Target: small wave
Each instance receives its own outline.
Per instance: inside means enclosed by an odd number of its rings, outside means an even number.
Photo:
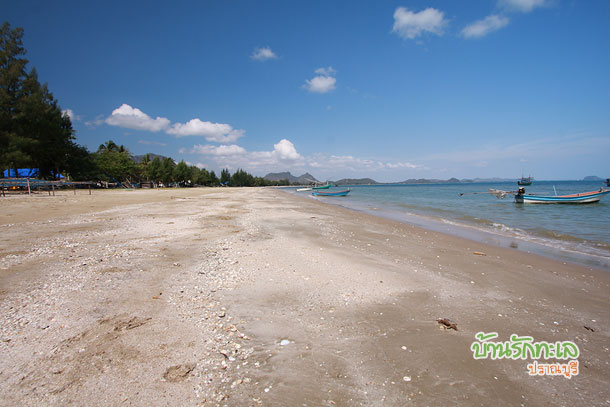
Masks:
[[[541,228],[534,228],[526,230],[509,226],[501,223],[479,218],[468,216],[462,216],[460,221],[456,221],[447,219],[441,219],[442,222],[449,225],[460,227],[464,227],[514,238],[558,249],[604,257],[610,256],[610,244],[604,241],[590,240],[585,239],[568,234]]]

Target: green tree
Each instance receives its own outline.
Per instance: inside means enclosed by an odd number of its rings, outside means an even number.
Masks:
[[[177,164],[173,170],[173,177],[174,181],[182,185],[186,184],[187,182],[191,180],[192,170],[190,170],[187,164],[182,160]]]
[[[203,168],[198,171],[198,174],[196,180],[194,180],[195,183],[199,185],[211,186],[213,181],[210,172],[209,172],[204,168]]]
[[[74,145],[72,151],[67,157],[66,170],[70,178],[75,181],[83,181],[99,179],[100,171],[92,155],[84,146]]]
[[[173,159],[167,157],[162,160],[160,170],[160,174],[159,172],[160,179],[166,187],[173,181],[173,170],[176,165]]]
[[[231,186],[242,187],[248,187],[255,186],[255,180],[253,176],[242,169],[238,169],[233,175],[230,182]]]
[[[26,151],[30,150],[31,140],[18,133],[14,119],[17,114],[17,107],[21,92],[22,83],[26,73],[25,69],[28,62],[23,56],[26,52],[22,42],[23,32],[22,28],[11,29],[9,23],[4,23],[0,29],[0,165],[4,168],[15,169],[31,161],[31,157]]]
[[[158,183],[159,182],[161,178],[160,173],[161,175],[161,160],[159,157],[155,157],[150,163],[147,167],[146,171],[146,175],[148,179],[156,183]]]
[[[231,180],[231,175],[228,169],[223,169],[221,172],[220,183],[224,185],[229,181]]]
[[[96,164],[103,176],[108,181],[116,181],[121,182],[135,175],[136,171],[137,171],[136,166],[127,149],[111,148],[106,148],[110,145],[117,146],[111,140],[104,145],[100,145],[97,152],[94,155],[94,159]]]
[[[140,178],[143,178],[150,182],[150,178],[148,177],[148,173],[147,169],[151,162],[150,157],[148,153],[146,153],[142,158],[142,160],[138,163],[137,167]]]
[[[55,177],[68,168],[70,162],[72,166],[79,159],[86,159],[86,155],[74,142],[74,133],[69,117],[63,114],[57,102],[49,90],[47,84],[41,85],[34,67],[26,74],[26,67],[28,60],[23,57],[26,53],[22,40],[24,32],[21,28],[10,29],[10,23],[4,23],[0,28],[0,166],[5,168],[34,167],[39,168],[41,176],[46,178]],[[73,160],[69,159],[72,153],[78,156]]]
[[[14,119],[18,133],[26,135],[31,139],[29,146],[25,151],[31,158],[30,166],[38,167],[42,177],[49,178],[55,178],[66,169],[69,155],[74,151],[74,139],[72,125],[68,116],[64,115],[47,86],[39,83],[35,67],[27,74],[23,82],[21,95],[17,105],[17,113]]]
[[[219,181],[214,171],[211,171],[210,174],[210,178],[209,185],[212,186],[217,186],[219,182]]]

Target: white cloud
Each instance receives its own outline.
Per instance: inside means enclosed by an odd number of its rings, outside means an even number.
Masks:
[[[384,162],[347,155],[334,155],[326,153],[316,153],[310,156],[303,156],[298,153],[293,143],[285,138],[274,144],[272,151],[248,151],[244,148],[235,144],[218,146],[212,145],[195,145],[191,150],[183,149],[179,150],[180,154],[197,154],[205,157],[205,162],[212,164],[216,168],[228,168],[233,170],[240,168],[260,174],[288,170],[298,173],[309,171],[314,171],[319,174],[324,172],[326,176],[332,177],[340,173],[358,174],[365,176],[387,172],[400,173],[402,177],[413,171],[427,170],[427,167],[409,162]]]
[[[418,165],[407,162],[398,162],[394,163],[384,163],[385,167],[392,169],[406,168],[410,169],[414,169],[423,168],[423,166],[422,165]]]
[[[270,47],[262,47],[260,48],[256,48],[251,55],[251,59],[261,61],[265,61],[271,59],[276,59],[277,55],[272,51]]]
[[[286,139],[283,139],[274,145],[273,151],[248,151],[244,148],[235,144],[218,146],[210,145],[196,145],[189,151],[182,150],[181,153],[185,153],[198,154],[206,157],[206,161],[210,161],[216,164],[217,167],[225,167],[231,169],[243,168],[249,171],[260,171],[265,170],[268,172],[277,170],[278,167],[302,167],[304,163],[304,159],[297,151],[293,143]]]
[[[403,38],[408,39],[414,39],[420,36],[425,32],[433,33],[439,36],[443,34],[443,30],[447,22],[442,11],[432,8],[427,8],[419,12],[413,12],[404,7],[398,7],[394,13],[394,23],[392,31],[396,33]]]
[[[484,36],[494,31],[496,31],[504,27],[508,24],[510,20],[506,17],[501,15],[490,15],[485,18],[477,21],[467,26],[462,30],[461,35],[466,38],[479,38]]]
[[[195,118],[183,124],[181,123],[175,123],[166,132],[177,137],[192,136],[201,136],[205,137],[207,141],[222,143],[230,143],[234,142],[245,135],[245,131],[233,129],[229,124],[218,123],[214,123],[207,121],[204,122],[197,118]]]
[[[103,124],[104,122],[104,115],[98,115],[94,120],[86,121],[85,124],[86,126],[91,127],[99,126]]]
[[[223,145],[219,146],[209,145],[195,145],[189,153],[194,153],[203,155],[227,157],[232,156],[237,156],[247,154],[247,150],[240,146],[234,144],[230,145]]]
[[[334,78],[336,71],[330,66],[325,68],[326,67],[318,68],[314,72],[319,75],[311,79],[306,81],[306,84],[302,86],[310,92],[315,93],[326,93],[336,89],[336,78]]]
[[[336,78],[325,76],[316,76],[310,80],[306,80],[306,89],[314,93],[326,93],[335,89]]]
[[[274,162],[283,161],[293,161],[302,159],[302,157],[296,150],[292,142],[286,139],[282,139],[276,144],[274,144],[274,149],[271,151],[248,152],[245,148],[235,144],[229,145],[213,146],[215,145],[194,145],[190,153],[212,156],[229,157],[242,156],[246,158],[253,159],[253,161],[264,159],[270,160]]]
[[[141,139],[137,141],[140,144],[147,145],[166,146],[168,145],[165,143],[155,141],[143,140],[145,139]]]
[[[317,74],[325,76],[333,76],[336,74],[336,70],[331,67],[333,66],[328,66],[330,67],[322,67],[315,70],[314,72]]]
[[[90,126],[98,125],[104,122],[110,125],[126,128],[156,132],[163,131],[176,137],[193,136],[203,136],[207,141],[221,143],[232,143],[245,135],[245,130],[238,129],[234,129],[231,125],[222,123],[215,123],[208,121],[203,121],[197,118],[191,120],[185,123],[174,123],[173,126],[168,118],[158,117],[154,119],[138,109],[123,103],[119,108],[115,109],[109,117],[104,120],[96,120],[94,121],[85,123]]]
[[[302,158],[300,154],[298,154],[292,142],[286,139],[281,139],[278,143],[274,145],[273,153],[277,155],[279,159],[284,160],[297,160]]]
[[[112,112],[111,116],[105,119],[105,123],[114,126],[126,128],[156,132],[167,129],[171,123],[168,119],[160,117],[153,119],[149,116],[138,109],[125,104],[123,104]]]
[[[499,6],[509,11],[516,11],[525,13],[529,13],[534,9],[540,7],[547,6],[550,2],[547,0],[499,0],[498,3]]]
[[[66,110],[62,110],[62,114],[66,116],[68,116],[71,121],[72,122],[80,120],[80,116],[75,115],[75,114],[72,109],[64,109]]]

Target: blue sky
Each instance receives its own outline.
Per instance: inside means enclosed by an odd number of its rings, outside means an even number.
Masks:
[[[529,0],[451,1],[346,1],[52,2],[24,0],[3,5],[2,19],[25,29],[24,43],[31,63],[72,118],[78,141],[93,151],[108,138],[126,146],[135,154],[153,152],[214,170],[243,168],[259,176],[271,171],[290,171],[297,175],[308,171],[318,178],[370,177],[380,181],[398,181],[410,178],[518,177],[523,172],[539,179],[579,179],[587,175],[610,177],[610,1]]]

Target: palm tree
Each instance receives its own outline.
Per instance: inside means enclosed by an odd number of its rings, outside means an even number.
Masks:
[[[105,150],[111,152],[119,151],[119,146],[111,140],[110,140],[103,144],[102,144],[98,147],[98,151],[102,151]]]

